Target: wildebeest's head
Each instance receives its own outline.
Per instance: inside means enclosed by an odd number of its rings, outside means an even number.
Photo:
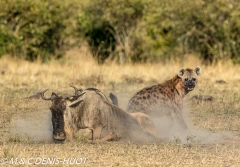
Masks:
[[[78,98],[79,97],[78,92],[79,90],[72,86],[75,90],[75,95],[71,96],[63,97],[64,96],[59,96],[55,93],[53,91],[51,97],[46,98],[44,95],[44,94],[48,89],[41,92],[41,95],[42,99],[47,100],[51,100],[52,104],[51,104],[50,108],[52,115],[53,134],[53,137],[55,140],[62,141],[66,139],[66,133],[64,129],[65,122],[64,119],[64,113],[66,109],[66,100],[74,100]]]
[[[182,80],[183,85],[187,91],[192,91],[196,85],[198,80],[198,77],[201,73],[201,69],[200,67],[196,67],[195,70],[189,69],[180,69],[178,73],[178,78],[179,76]]]

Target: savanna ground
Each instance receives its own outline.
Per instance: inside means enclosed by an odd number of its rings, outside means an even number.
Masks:
[[[102,65],[98,65],[92,60],[90,55],[86,50],[82,49],[81,51],[73,51],[69,52],[66,60],[61,62],[51,61],[45,64],[38,62],[32,63],[17,59],[5,57],[0,59],[0,90],[1,94],[0,99],[0,108],[1,112],[0,123],[0,158],[23,158],[27,159],[31,158],[31,164],[37,157],[46,158],[58,158],[60,159],[88,157],[86,163],[77,166],[240,166],[240,140],[238,140],[240,133],[240,125],[239,120],[240,114],[239,93],[240,89],[239,85],[240,81],[240,66],[234,66],[230,63],[226,62],[220,63],[210,66],[203,66],[200,61],[190,55],[186,56],[187,61],[183,61],[152,64],[118,65],[114,63],[109,63]],[[199,78],[199,82],[194,91],[187,95],[186,101],[194,95],[210,95],[214,97],[212,102],[202,101],[197,103],[194,101],[188,101],[188,111],[189,119],[194,128],[202,130],[211,133],[219,133],[225,131],[231,131],[231,137],[222,140],[221,136],[213,142],[205,143],[194,140],[195,136],[189,136],[187,141],[183,145],[177,138],[171,142],[157,143],[130,143],[110,142],[98,144],[90,144],[80,137],[76,137],[73,141],[62,143],[55,143],[51,141],[51,121],[49,108],[50,102],[39,99],[35,100],[28,100],[25,98],[48,88],[46,96],[50,96],[52,91],[59,93],[74,93],[73,89],[68,86],[73,85],[82,88],[95,87],[99,89],[107,95],[112,92],[118,96],[121,107],[125,109],[127,102],[134,92],[142,88],[165,80],[173,77],[180,68],[185,67],[194,68],[199,65],[202,69],[202,74]],[[220,79],[225,81],[225,84],[215,82]],[[61,166],[72,165],[59,163],[55,166]],[[31,166],[25,161],[25,166]]]

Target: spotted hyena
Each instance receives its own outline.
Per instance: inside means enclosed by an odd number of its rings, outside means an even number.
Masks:
[[[186,69],[179,69],[178,74],[171,79],[159,84],[144,88],[136,93],[130,100],[127,107],[127,111],[133,113],[138,112],[142,112],[152,117],[153,118],[157,118],[165,115],[172,119],[172,123],[177,122],[181,128],[187,129],[187,126],[182,116],[183,100],[184,96],[189,92],[193,90],[199,80],[197,79],[201,72],[201,67],[197,67],[193,70],[188,68]]]

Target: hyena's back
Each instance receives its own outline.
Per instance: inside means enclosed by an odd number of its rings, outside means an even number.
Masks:
[[[175,94],[177,93],[175,89],[173,87],[157,84],[159,85],[154,85],[143,89],[137,92],[130,100],[128,104],[127,111],[130,112],[141,112],[145,113],[149,115],[153,114],[153,112],[157,112],[159,114],[163,114],[165,113],[161,113],[168,108],[178,107],[175,98],[176,100]],[[181,98],[177,101],[181,103]]]

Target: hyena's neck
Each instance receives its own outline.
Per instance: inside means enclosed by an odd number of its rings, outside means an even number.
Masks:
[[[188,92],[184,86],[182,82],[182,79],[176,75],[177,76],[175,76],[171,79],[165,82],[164,85],[172,87],[172,89],[175,89],[182,98],[184,98]]]

